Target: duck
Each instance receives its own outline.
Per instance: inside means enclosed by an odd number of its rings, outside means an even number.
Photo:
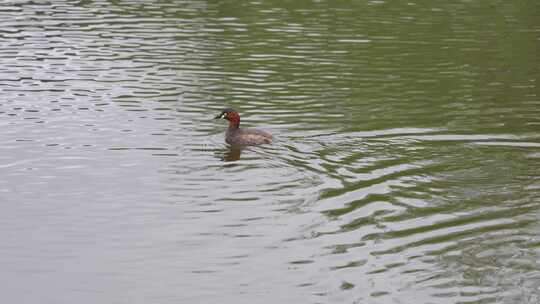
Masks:
[[[240,117],[239,113],[235,110],[231,108],[226,108],[221,111],[222,112],[213,118],[218,119],[222,118],[229,121],[229,125],[225,135],[225,141],[232,145],[255,145],[268,144],[272,143],[273,137],[271,134],[265,131],[257,129],[245,128],[240,128]]]

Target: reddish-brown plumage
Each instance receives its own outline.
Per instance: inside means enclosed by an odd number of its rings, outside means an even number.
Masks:
[[[238,129],[240,124],[240,117],[238,113],[236,112],[228,112],[225,116],[224,118],[229,121],[229,128],[231,128]]]

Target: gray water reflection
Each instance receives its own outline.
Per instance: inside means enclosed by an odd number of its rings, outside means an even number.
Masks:
[[[539,234],[540,158],[538,67],[537,47],[540,30],[537,2],[502,3],[433,1],[429,3],[370,1],[342,2],[143,1],[10,1],[0,5],[0,200],[2,208],[0,219],[0,284],[3,298],[16,303],[155,303],[538,303],[540,296]],[[241,112],[243,125],[267,129],[277,138],[272,145],[239,149],[223,143],[224,126],[210,118],[226,105]]]

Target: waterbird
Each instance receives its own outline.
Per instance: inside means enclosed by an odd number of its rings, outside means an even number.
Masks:
[[[240,117],[239,113],[235,110],[231,108],[224,108],[221,113],[214,117],[214,119],[218,119],[222,118],[229,121],[229,125],[226,134],[225,141],[232,145],[253,145],[268,144],[272,142],[272,135],[268,132],[256,129],[240,128]]]

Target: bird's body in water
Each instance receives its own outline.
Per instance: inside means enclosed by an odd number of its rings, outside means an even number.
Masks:
[[[252,129],[240,128],[240,116],[236,110],[229,108],[225,108],[220,114],[215,117],[215,119],[223,118],[229,121],[229,125],[226,134],[226,142],[233,145],[252,145],[267,144],[272,142],[272,135],[268,132],[256,129]]]

